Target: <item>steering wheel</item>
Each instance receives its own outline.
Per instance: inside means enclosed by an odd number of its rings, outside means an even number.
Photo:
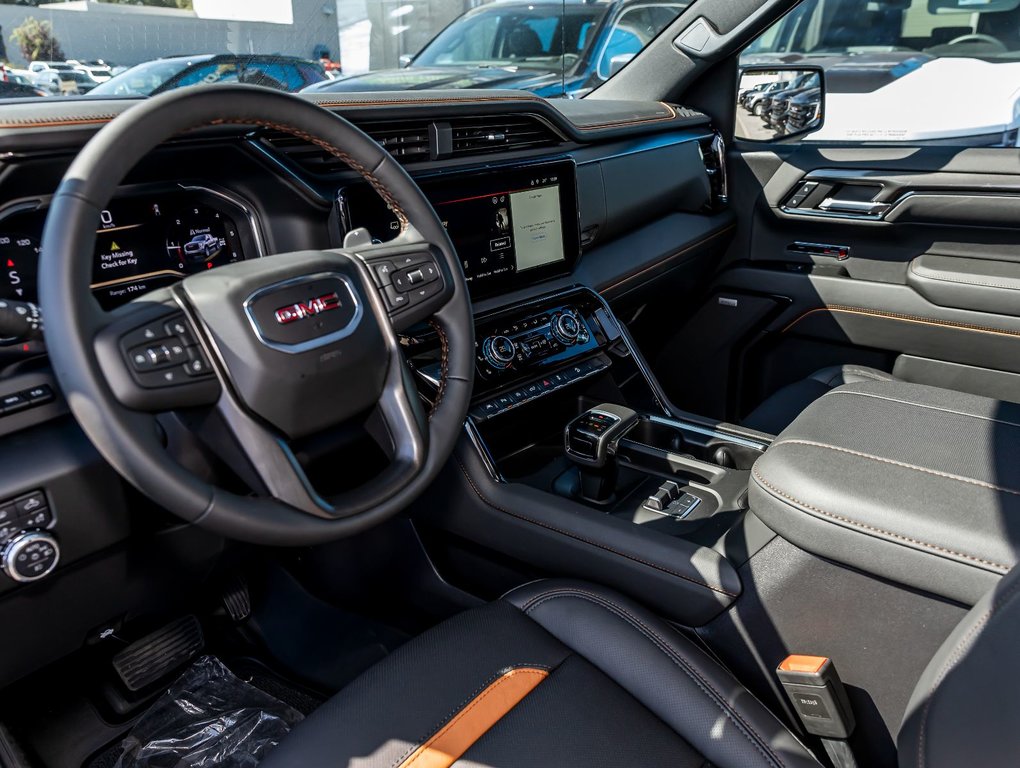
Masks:
[[[275,545],[308,545],[356,533],[403,510],[432,481],[452,451],[468,410],[474,367],[473,323],[466,283],[454,247],[430,203],[404,169],[372,139],[344,119],[301,98],[251,85],[188,88],[158,96],[128,110],[97,133],[72,163],[53,198],[46,221],[40,263],[40,303],[45,309],[47,346],[55,373],[75,418],[103,456],[130,484],[178,516],[231,538]],[[402,224],[398,237],[380,245],[349,236],[343,249],[284,253],[204,270],[108,312],[101,309],[90,290],[94,244],[101,215],[128,171],[159,144],[187,130],[226,125],[267,128],[293,134],[343,160],[378,192]],[[385,448],[386,466],[364,484],[337,483],[332,492],[318,492],[294,455],[294,441],[315,439],[358,417]],[[219,486],[185,468],[169,454],[156,415],[169,410],[185,414],[207,434],[220,436],[213,449],[253,491]],[[431,321],[442,348],[441,380],[432,413],[425,413],[396,334],[424,318]],[[421,289],[398,295],[376,267],[380,258],[397,270],[414,267],[426,277]],[[356,471],[338,464],[324,473],[337,478]]]
[[[955,45],[973,42],[987,43],[998,49],[1001,52],[1008,52],[1008,47],[1000,40],[990,35],[981,33],[969,33],[950,40],[946,45]]]

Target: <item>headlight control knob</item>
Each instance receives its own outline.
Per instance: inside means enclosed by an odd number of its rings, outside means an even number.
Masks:
[[[495,368],[501,370],[506,368],[514,361],[517,350],[515,342],[506,336],[498,335],[486,339],[483,343],[483,347],[482,352],[487,362]]]
[[[41,579],[53,572],[59,562],[60,550],[56,539],[49,533],[36,531],[23,533],[15,537],[4,547],[1,560],[4,573],[17,582],[29,582]]]

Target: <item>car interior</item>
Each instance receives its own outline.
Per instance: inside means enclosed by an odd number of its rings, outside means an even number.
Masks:
[[[546,100],[525,92],[488,90],[294,95],[242,83],[180,89],[148,99],[44,99],[6,104],[0,112],[0,529],[0,764],[6,768],[117,768],[130,765],[407,766],[1015,766],[1020,749],[1019,657],[1020,437],[1020,154],[1006,148],[744,140],[734,137],[739,53],[798,4],[789,0],[697,0],[614,76],[583,99]],[[219,752],[194,746],[215,731]],[[229,757],[244,741],[247,763]]]

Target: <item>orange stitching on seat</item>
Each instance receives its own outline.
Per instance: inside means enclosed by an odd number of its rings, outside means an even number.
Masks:
[[[858,457],[936,476],[989,489],[1020,496],[1020,490],[1010,488],[968,477],[931,469],[908,463],[873,455],[847,448],[840,447],[801,438],[787,438],[772,444],[772,449],[785,444],[796,444],[821,448],[844,453]]]
[[[679,653],[656,631],[624,607],[596,593],[573,587],[559,587],[540,593],[527,602],[523,610],[528,615],[543,602],[561,597],[573,597],[591,602],[613,613],[628,623],[637,631],[645,636],[653,645],[692,679],[709,698],[714,698],[716,703],[724,713],[733,716],[734,722],[760,754],[767,759],[772,758],[778,765],[783,766],[783,761],[767,742],[740,714],[715,687],[686,659]],[[751,733],[749,734],[741,728],[741,723]],[[757,745],[750,734],[758,739]]]

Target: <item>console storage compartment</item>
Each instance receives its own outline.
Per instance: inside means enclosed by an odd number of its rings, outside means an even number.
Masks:
[[[1020,405],[905,382],[869,382],[836,388],[808,407],[776,440],[752,469],[750,509],[785,539],[810,552],[888,579],[971,605],[1017,563],[1020,540],[1020,467],[1014,459],[1020,452]]]

